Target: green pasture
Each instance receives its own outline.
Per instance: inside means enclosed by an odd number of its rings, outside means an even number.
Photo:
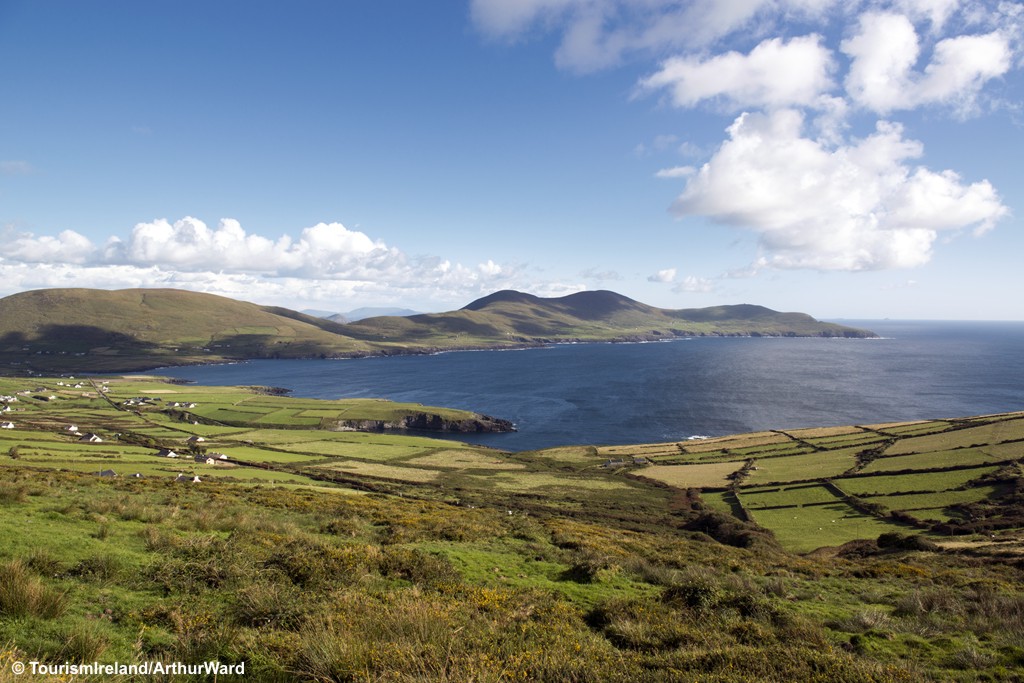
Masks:
[[[864,432],[857,434],[853,434],[841,436],[829,436],[806,439],[807,442],[819,447],[831,450],[846,447],[859,446],[863,449],[875,444],[883,443],[888,437],[880,434],[869,432]]]
[[[940,420],[933,421],[919,421],[862,425],[866,428],[885,433],[903,437],[907,436],[920,435],[940,432],[945,430],[952,426],[951,422]]]
[[[274,410],[266,413],[254,421],[257,425],[279,425],[285,427],[319,427],[321,423],[321,418],[308,416],[304,415],[307,411],[290,407]]]
[[[1012,442],[993,445],[986,445],[981,449],[988,454],[996,461],[1017,460],[1024,459],[1024,442]]]
[[[822,485],[803,485],[799,486],[762,488],[744,488],[739,493],[739,499],[742,505],[750,510],[785,506],[800,506],[839,502],[841,500],[833,491]]]
[[[881,457],[874,460],[862,469],[861,473],[884,472],[907,470],[918,470],[936,468],[945,468],[958,466],[979,465],[1015,459],[1015,455],[999,458],[992,455],[984,448],[962,448],[954,450]]]
[[[350,460],[344,460],[311,466],[313,470],[320,471],[337,472],[342,474],[363,476],[367,477],[401,481],[411,483],[426,483],[435,481],[441,473],[436,470],[388,465]]]
[[[989,423],[960,429],[952,429],[945,432],[901,439],[886,450],[886,455],[893,455],[920,452],[941,451],[974,446],[991,444],[1024,439],[1024,418],[1019,417],[994,421]]]
[[[865,502],[880,504],[891,510],[900,510],[913,511],[932,508],[943,508],[951,505],[977,502],[987,499],[999,491],[998,487],[992,486],[977,486],[962,490],[954,490],[935,492],[900,495],[877,496],[864,498]]]
[[[739,448],[729,449],[729,452],[734,456],[757,458],[764,458],[788,455],[796,455],[813,452],[814,449],[804,444],[796,442],[786,442],[782,443]]]
[[[823,546],[837,546],[856,539],[875,538],[884,533],[897,531],[906,533],[906,528],[857,511],[848,505],[842,502],[833,504],[809,506],[797,509],[786,508],[778,509],[748,509],[748,513],[760,525],[771,530],[779,542],[788,549],[795,552],[807,552]]]
[[[581,475],[573,475],[538,472],[502,472],[495,474],[465,474],[466,480],[476,480],[480,486],[490,486],[512,493],[529,493],[550,492],[553,496],[567,492],[588,496],[601,492],[625,493],[629,492],[642,493],[643,487],[620,479],[600,478]]]
[[[998,470],[997,466],[989,466],[966,469],[935,472],[923,472],[889,476],[883,475],[845,478],[834,480],[834,484],[847,493],[859,496],[882,495],[901,492],[930,492],[951,490],[965,485],[973,480]]]
[[[734,515],[738,512],[732,501],[734,500],[734,493],[727,491],[702,491],[700,495],[702,501],[711,509],[717,512]]]
[[[222,452],[228,456],[230,460],[238,460],[257,463],[300,464],[306,464],[323,461],[323,456],[281,451],[244,445],[229,444],[222,446],[210,447],[210,451]]]
[[[407,460],[407,465],[434,468],[468,470],[487,470],[491,471],[504,470],[522,470],[526,468],[524,464],[511,461],[506,458],[495,453],[483,452],[466,449],[448,449],[437,451]]]
[[[755,464],[756,469],[752,469],[744,481],[744,486],[812,480],[838,476],[855,466],[858,447],[831,451],[819,451],[798,455],[756,459]]]
[[[321,456],[348,457],[369,460],[390,460],[408,458],[426,453],[429,449],[418,446],[376,443],[371,441],[352,441],[330,440],[325,441],[311,440],[310,441],[292,442],[275,446],[280,449],[303,454],[312,454]]]

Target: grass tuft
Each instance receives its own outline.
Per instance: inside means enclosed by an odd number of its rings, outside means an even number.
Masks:
[[[47,586],[38,576],[34,575],[24,561],[14,560],[0,564],[0,614],[8,618],[31,617],[46,619],[54,619],[63,615],[67,609],[68,601],[66,593]]]

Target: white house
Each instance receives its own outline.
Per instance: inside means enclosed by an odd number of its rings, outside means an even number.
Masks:
[[[79,438],[79,442],[98,443],[102,442],[104,440],[97,435],[93,433],[85,433]]]
[[[203,436],[193,435],[187,439],[187,443],[199,443],[207,441]]]
[[[14,429],[15,427],[14,423],[10,422],[4,422],[0,423],[0,428],[7,429]]]
[[[177,453],[169,449],[162,449],[156,454],[161,457],[174,458],[178,458],[179,456]]]
[[[188,482],[197,483],[201,482],[200,478],[195,475],[191,475],[183,473],[179,473],[175,479],[176,482]]]

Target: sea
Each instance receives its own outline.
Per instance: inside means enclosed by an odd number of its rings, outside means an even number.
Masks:
[[[876,339],[775,338],[692,338],[650,343],[593,343],[563,344],[525,350],[444,352],[439,354],[329,360],[260,360],[228,364],[164,368],[153,373],[206,385],[262,385],[289,389],[294,396],[318,398],[369,397],[467,409],[511,420],[518,426],[515,433],[444,436],[506,450],[520,451],[574,444],[605,445],[673,441],[753,431],[958,417],[1024,410],[1024,322],[842,320],[843,324],[869,329],[881,336]]]

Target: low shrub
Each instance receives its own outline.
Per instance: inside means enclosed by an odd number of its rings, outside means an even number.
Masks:
[[[426,552],[413,548],[385,547],[378,567],[382,575],[393,578],[400,578],[422,586],[432,586],[459,582],[461,577],[453,565],[443,556]]]
[[[69,571],[70,575],[94,581],[103,584],[111,583],[120,577],[123,568],[123,564],[120,558],[114,555],[107,553],[88,557],[80,561]]]
[[[230,611],[233,618],[239,625],[260,628],[268,627],[289,630],[297,628],[302,622],[306,613],[305,604],[300,591],[293,586],[271,582],[261,581],[242,588],[234,595],[234,602]]]
[[[711,609],[717,606],[723,599],[725,595],[721,588],[715,583],[696,580],[691,580],[666,588],[662,593],[662,602],[669,604],[676,605],[699,611]]]

